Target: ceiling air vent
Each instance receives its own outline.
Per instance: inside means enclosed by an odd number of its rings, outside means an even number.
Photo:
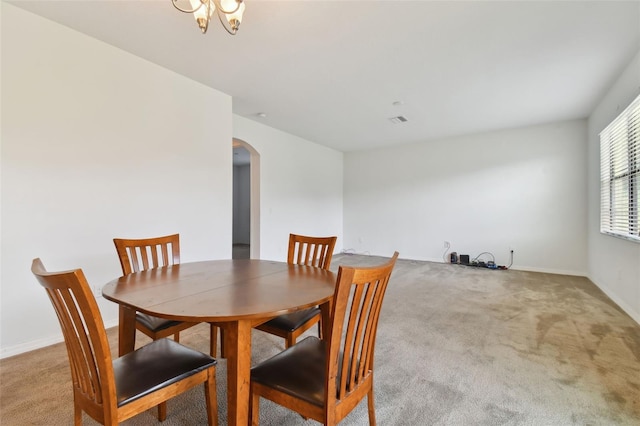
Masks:
[[[398,116],[394,117],[388,118],[390,119],[388,120],[395,124],[400,124],[408,121],[408,119],[406,117],[402,116]]]

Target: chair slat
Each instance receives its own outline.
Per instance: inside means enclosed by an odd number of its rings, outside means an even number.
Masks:
[[[131,268],[133,268],[133,272],[139,272],[140,270],[140,261],[138,255],[138,248],[134,247],[131,247],[126,250],[131,254],[129,266],[128,267],[130,271],[129,273],[131,273]]]
[[[146,270],[154,268],[153,264],[149,262],[149,257],[148,253],[150,248],[147,244],[147,246],[143,246],[139,248],[141,255],[142,262],[141,266],[141,270]]]
[[[169,261],[168,249],[171,245],[170,243],[168,244],[159,246],[160,249],[162,253],[162,264],[165,265],[169,264],[170,260]],[[155,264],[158,265],[158,261],[159,260],[155,259]]]
[[[366,359],[368,347],[363,337],[371,327],[371,314],[372,304],[375,294],[375,286],[369,283],[361,284],[363,289],[362,304],[356,324],[355,329],[354,346],[354,350],[351,354],[350,377],[350,382],[349,391],[355,389],[360,382],[364,380],[368,372],[361,371],[360,366]]]

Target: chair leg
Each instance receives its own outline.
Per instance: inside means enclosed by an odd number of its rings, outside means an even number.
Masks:
[[[174,338],[175,342],[179,342],[179,332],[174,334]]]
[[[368,407],[369,423],[370,426],[376,426],[375,410],[374,403],[374,396],[373,385],[372,388],[369,390],[367,399],[368,403]]]
[[[209,373],[209,379],[204,383],[205,389],[205,394],[208,423],[209,426],[218,426],[218,415],[217,396],[217,392],[215,378],[215,369],[211,369]]]
[[[222,328],[220,328],[220,357],[222,358],[226,358],[225,344],[224,339],[224,329]]]
[[[82,411],[79,406],[74,403],[74,425],[77,426],[82,426]]]
[[[166,401],[161,403],[157,406],[158,408],[158,419],[160,422],[164,422],[162,421],[166,420],[167,410],[167,403]]]
[[[216,357],[217,353],[217,345],[218,327],[212,324],[210,324],[210,354],[212,357]]]
[[[285,339],[285,349],[286,349],[294,345],[296,341],[296,337],[291,333],[289,333]]]
[[[260,396],[253,392],[253,390],[250,390],[250,394],[249,417],[251,426],[259,426],[259,408]]]
[[[323,339],[323,335],[322,330],[323,330],[322,323],[322,318],[320,318],[320,320],[318,322],[318,336],[321,341]]]

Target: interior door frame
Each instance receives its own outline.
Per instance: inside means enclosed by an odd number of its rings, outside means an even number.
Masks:
[[[245,141],[237,138],[233,138],[232,143],[232,147],[241,147],[247,150],[250,154],[250,259],[260,259],[260,156],[257,150]]]

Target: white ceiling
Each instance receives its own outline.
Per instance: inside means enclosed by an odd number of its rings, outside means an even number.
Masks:
[[[18,0],[10,3],[67,26],[231,95],[234,113],[333,148],[348,151],[587,117],[601,96],[640,49],[640,0],[620,1],[304,1],[246,0],[246,14],[237,36],[230,36],[213,20],[207,34],[201,34],[192,17],[174,10],[170,0],[112,0],[40,1]],[[394,125],[387,118],[403,115],[409,122]]]

